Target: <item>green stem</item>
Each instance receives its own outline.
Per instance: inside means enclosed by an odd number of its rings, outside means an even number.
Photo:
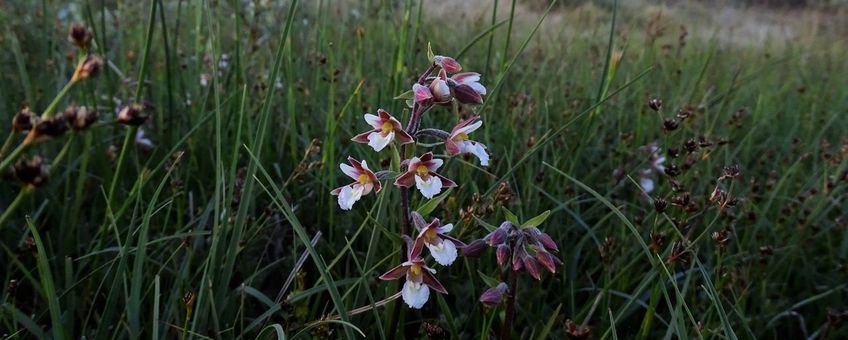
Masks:
[[[55,111],[59,104],[69,92],[72,87],[76,84],[76,81],[71,80],[62,89],[48,106],[42,114],[41,119],[45,119],[50,117]]]
[[[11,145],[14,138],[15,132],[13,131],[11,132],[10,132],[7,138],[0,149],[0,157],[4,156],[3,155]]]
[[[21,143],[5,158],[0,163],[0,173],[4,170],[16,160],[27,148],[29,144],[27,143]]]
[[[2,227],[11,215],[18,207],[21,203],[28,195],[29,192],[33,191],[33,187],[28,185],[21,189],[16,197],[12,202],[0,216],[0,227]]]
[[[115,170],[109,189],[107,197],[108,202],[112,203],[117,184],[121,174],[128,147],[134,136],[136,132],[137,128],[133,126],[128,129],[118,158]]]

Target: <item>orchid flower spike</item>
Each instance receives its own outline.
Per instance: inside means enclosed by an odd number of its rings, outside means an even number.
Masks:
[[[382,280],[395,280],[405,276],[406,281],[403,285],[401,295],[404,302],[411,308],[419,309],[428,301],[431,288],[437,292],[447,294],[446,288],[434,277],[436,270],[428,267],[420,255],[420,249],[416,252],[411,245],[411,241],[406,236],[408,247],[408,260],[393,268],[379,277]]]
[[[444,70],[448,72],[455,73],[461,71],[462,68],[460,64],[453,58],[445,56],[435,55],[433,59],[434,64],[440,67]]]
[[[487,94],[487,90],[480,82],[481,74],[474,72],[464,72],[452,75],[448,81],[449,86],[454,89],[454,96],[459,102],[467,104],[479,104],[483,102],[482,96]]]
[[[379,152],[396,139],[401,144],[408,144],[414,142],[413,138],[403,129],[400,122],[386,111],[382,109],[378,109],[378,115],[367,113],[364,116],[365,121],[375,129],[359,134],[352,138],[353,142],[366,143],[376,151]]]
[[[453,156],[466,153],[472,154],[478,158],[482,166],[488,166],[490,157],[486,150],[486,146],[481,143],[474,141],[468,139],[468,134],[478,129],[482,124],[482,120],[479,119],[479,116],[475,116],[462,121],[454,127],[449,137],[445,141],[446,150],[448,155]]]
[[[375,173],[368,168],[367,163],[363,160],[361,163],[352,157],[348,157],[348,161],[350,165],[344,164],[340,164],[341,170],[348,176],[356,181],[352,183],[335,189],[330,194],[338,196],[338,203],[342,210],[350,210],[355,202],[359,200],[364,195],[369,194],[372,190],[377,193],[381,192],[382,185]]]
[[[419,157],[414,157],[409,161],[407,171],[396,179],[394,185],[402,187],[411,187],[414,183],[424,197],[429,199],[440,193],[443,188],[455,187],[457,184],[451,180],[434,172],[443,165],[443,160],[439,159],[434,159],[431,151]]]
[[[464,243],[457,239],[446,235],[453,229],[453,224],[447,224],[441,227],[439,219],[434,219],[428,224],[418,212],[412,212],[412,218],[416,227],[420,231],[413,245],[414,251],[420,253],[424,246],[428,248],[435,261],[444,266],[448,266],[452,264],[457,257],[457,248],[465,247]]]

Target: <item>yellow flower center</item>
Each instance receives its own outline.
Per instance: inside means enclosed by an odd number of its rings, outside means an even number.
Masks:
[[[417,175],[422,178],[426,178],[428,176],[429,172],[429,170],[427,166],[423,165],[419,165],[416,170]]]
[[[394,127],[392,123],[387,121],[388,122],[383,123],[381,130],[383,134],[388,134],[388,133],[393,131],[394,129]]]
[[[462,131],[452,138],[456,141],[463,141],[468,139],[468,135]]]
[[[366,184],[370,183],[371,179],[370,178],[368,175],[363,173],[364,174],[360,174],[357,179],[360,184]]]
[[[422,270],[421,266],[417,264],[413,264],[410,268],[410,272],[413,276],[417,276],[421,275]]]
[[[437,233],[436,229],[432,228],[426,231],[424,236],[427,243],[433,243],[432,241],[437,237]]]

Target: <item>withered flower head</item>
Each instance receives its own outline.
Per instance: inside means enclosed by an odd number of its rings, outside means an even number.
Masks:
[[[661,198],[656,198],[654,201],[654,207],[657,213],[662,213],[666,211],[668,204],[668,203],[665,199]]]
[[[697,147],[697,144],[695,140],[693,139],[688,139],[688,140],[684,142],[683,148],[688,152],[691,153],[695,151]]]
[[[69,40],[81,49],[86,49],[90,46],[93,36],[93,35],[84,25],[80,24],[75,24],[71,26],[69,34]]]
[[[654,254],[659,253],[662,247],[665,240],[665,234],[662,232],[653,232],[653,230],[650,234],[651,243],[650,243],[649,247]]]
[[[739,176],[741,173],[740,167],[737,165],[731,165],[733,166],[728,166],[724,167],[722,173],[721,177],[719,177],[719,181],[726,178],[733,179]]]
[[[97,121],[97,112],[93,110],[90,110],[86,107],[77,107],[72,105],[67,108],[66,109],[63,114],[67,122],[74,131],[82,131],[87,129]]]
[[[193,291],[189,291],[184,294],[184,295],[182,299],[183,304],[188,308],[194,307],[193,306],[196,300],[196,296]]]
[[[587,326],[583,325],[579,325],[570,319],[565,320],[565,327],[566,333],[569,339],[574,340],[583,340],[588,339],[591,334],[591,329]]]
[[[144,105],[138,103],[134,103],[124,107],[118,113],[116,118],[117,122],[126,125],[137,126],[141,125],[148,119],[149,115],[146,111]]]
[[[668,118],[664,120],[663,125],[663,129],[666,131],[673,131],[677,129],[679,125],[678,121],[676,119],[672,118]]]
[[[60,114],[42,120],[36,124],[34,133],[34,137],[45,136],[52,138],[58,137],[64,134],[68,129],[68,124],[66,119],[64,115]]]
[[[13,118],[12,127],[13,132],[19,132],[28,130],[32,129],[36,117],[34,113],[30,111],[29,107],[25,107],[17,112]]]
[[[15,176],[23,183],[35,187],[39,187],[47,183],[48,179],[48,169],[46,161],[41,156],[35,156],[30,159],[21,159],[15,164],[14,169]]]
[[[659,111],[662,107],[662,100],[654,97],[655,98],[650,98],[648,102],[648,106],[653,110],[655,111]]]
[[[731,237],[731,233],[730,231],[726,229],[721,229],[723,230],[716,231],[711,234],[711,236],[713,240],[719,247],[724,248],[727,244],[729,241]]]
[[[74,82],[96,77],[99,73],[103,65],[103,59],[98,56],[89,54],[84,59],[80,61],[76,69],[71,82]]]

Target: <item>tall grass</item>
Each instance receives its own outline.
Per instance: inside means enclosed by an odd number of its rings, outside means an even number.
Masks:
[[[100,77],[72,88],[57,110],[73,103],[98,109],[101,123],[84,133],[72,133],[25,150],[23,156],[41,155],[50,161],[50,183],[31,191],[9,174],[0,184],[0,210],[9,217],[0,222],[2,279],[0,334],[10,338],[123,338],[362,337],[388,339],[419,336],[475,338],[496,333],[504,317],[500,309],[485,308],[476,300],[494,279],[495,264],[463,259],[438,274],[450,292],[420,310],[403,313],[398,333],[389,332],[397,285],[376,278],[398,260],[400,212],[393,208],[399,194],[389,189],[364,200],[352,211],[342,215],[329,191],[337,186],[338,164],[349,154],[365,155],[369,164],[392,164],[346,139],[363,128],[361,113],[384,108],[401,118],[409,115],[401,101],[392,99],[410,86],[426,59],[428,42],[440,54],[456,56],[466,69],[484,70],[483,82],[491,92],[478,111],[485,119],[483,139],[493,156],[491,167],[481,168],[461,157],[448,160],[444,170],[461,185],[435,205],[414,198],[412,207],[456,224],[459,238],[473,240],[504,220],[502,205],[524,220],[551,209],[545,229],[560,245],[564,270],[537,282],[522,277],[513,334],[522,338],[566,338],[566,319],[590,327],[593,338],[846,338],[848,253],[846,186],[848,182],[848,94],[846,42],[833,27],[846,23],[844,10],[827,13],[798,9],[801,20],[786,19],[796,33],[790,40],[776,35],[764,41],[734,40],[707,18],[674,16],[677,7],[598,4],[537,6],[515,1],[472,1],[466,7],[420,1],[133,1],[7,1],[0,5],[0,121],[9,122],[24,103],[40,114],[64,87],[74,69],[75,49],[65,40],[70,23],[83,23],[95,33],[93,52],[109,60]],[[671,176],[653,174],[656,187],[647,197],[639,186],[641,171],[651,162],[639,148],[655,141],[664,154],[675,148],[681,156],[667,155],[666,167],[678,166],[680,190],[674,191]],[[151,151],[136,146],[136,129],[113,123],[116,110],[132,101],[152,103],[152,118],[141,127],[156,145]],[[735,165],[742,171],[725,190],[738,202],[721,208],[709,200],[724,167]],[[658,213],[652,201],[680,196],[685,190],[696,205],[693,211],[673,205]],[[462,113],[439,109],[424,116],[429,125],[451,127]],[[692,114],[671,131],[662,125],[681,110]],[[646,105],[651,97],[663,100],[657,112]],[[507,204],[493,199],[495,195],[511,196]]]

